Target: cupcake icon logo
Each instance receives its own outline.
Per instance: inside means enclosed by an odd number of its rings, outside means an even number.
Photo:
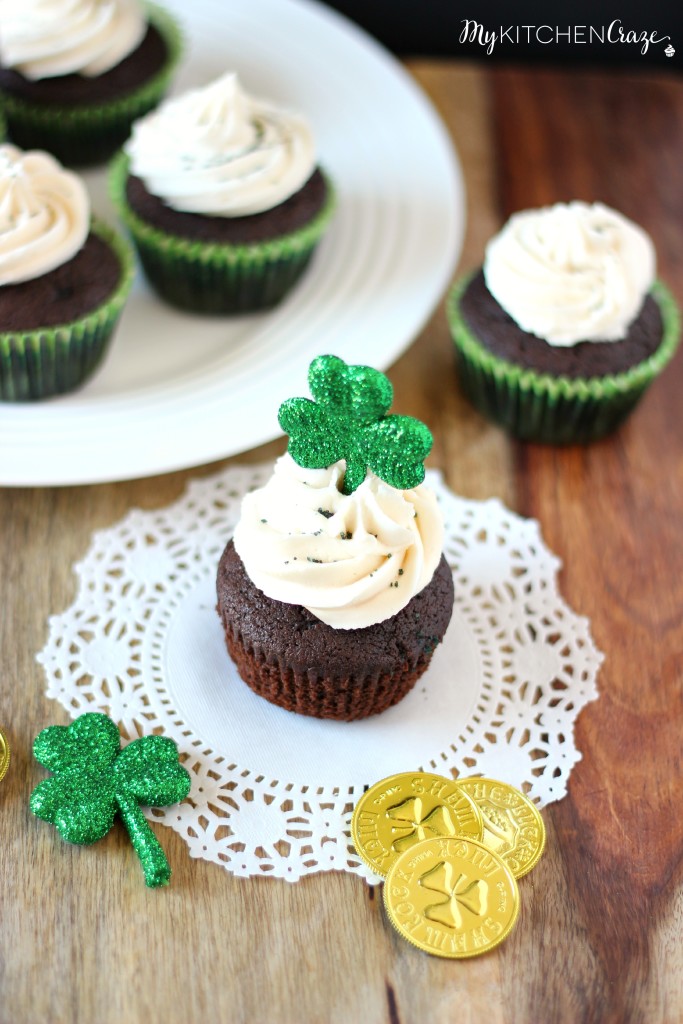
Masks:
[[[670,44],[665,48],[665,55],[670,58],[674,56],[675,52],[675,51],[674,47]]]

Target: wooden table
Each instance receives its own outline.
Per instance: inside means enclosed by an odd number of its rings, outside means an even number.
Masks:
[[[158,830],[175,872],[170,890],[148,891],[123,828],[90,849],[70,847],[28,812],[29,791],[45,775],[29,754],[33,737],[45,724],[68,721],[64,710],[44,697],[44,677],[33,657],[46,640],[46,617],[72,602],[76,582],[70,566],[86,551],[92,530],[109,526],[134,505],[156,509],[179,496],[188,480],[217,468],[204,468],[137,482],[67,489],[6,490],[0,493],[1,679],[0,719],[10,736],[14,761],[0,789],[0,1020],[2,1024],[146,1022],[336,1022],[443,1024],[478,1022],[675,1022],[683,1020],[683,761],[681,750],[683,711],[683,419],[683,350],[618,435],[591,447],[557,449],[515,443],[472,411],[457,389],[444,313],[440,308],[410,350],[391,370],[398,410],[428,419],[437,440],[432,458],[454,489],[474,499],[496,495],[519,512],[540,518],[547,544],[564,559],[561,587],[571,607],[591,618],[596,643],[608,656],[599,678],[601,697],[581,714],[575,736],[584,757],[572,773],[568,797],[546,809],[548,853],[523,884],[523,912],[515,931],[498,950],[471,962],[447,962],[423,955],[396,937],[384,917],[378,894],[352,875],[322,874],[293,885],[268,879],[238,880],[212,864],[190,860],[185,843],[169,829]],[[632,216],[654,235],[662,276],[683,300],[683,92],[679,82],[663,75],[646,77],[416,61],[409,68],[433,99],[451,131],[463,162],[468,192],[468,230],[460,268],[479,263],[485,242],[511,210],[572,198],[601,199]],[[242,461],[271,458],[283,449],[279,441],[242,457]]]

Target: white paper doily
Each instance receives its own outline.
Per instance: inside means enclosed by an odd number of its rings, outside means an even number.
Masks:
[[[47,695],[59,701],[74,718],[85,711],[102,710],[119,723],[125,741],[155,732],[174,738],[194,783],[186,803],[148,812],[150,817],[173,827],[187,840],[191,856],[217,862],[238,876],[269,874],[293,881],[320,870],[349,870],[375,880],[356,854],[348,834],[352,808],[364,788],[391,773],[421,768],[443,774],[486,774],[525,789],[540,806],[564,796],[571,769],[581,756],[574,745],[573,726],[580,709],[597,696],[595,681],[602,657],[591,640],[588,620],[575,615],[560,597],[555,580],[560,562],[543,544],[537,521],[521,519],[496,500],[477,502],[453,496],[433,470],[428,477],[440,500],[446,521],[446,554],[454,574],[456,598],[452,622],[426,673],[401,703],[382,714],[356,723],[324,722],[288,713],[259,698],[240,680],[226,650],[215,604],[215,574],[219,557],[234,528],[243,494],[266,481],[271,465],[233,468],[189,485],[186,495],[168,508],[152,512],[134,510],[110,529],[96,533],[84,560],[74,567],[81,583],[74,605],[49,620],[49,641],[38,655],[47,675]]]

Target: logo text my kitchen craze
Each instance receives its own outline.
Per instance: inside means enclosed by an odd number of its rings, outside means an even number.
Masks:
[[[620,19],[615,19],[607,25],[575,25],[562,27],[550,25],[519,25],[501,26],[491,29],[472,19],[463,19],[462,23],[463,27],[459,37],[459,43],[477,43],[485,48],[487,54],[492,54],[496,44],[529,45],[535,43],[542,45],[556,45],[561,42],[576,45],[592,43],[638,45],[643,56],[648,52],[649,47],[670,40],[669,35],[659,35],[657,30],[631,29],[624,26]]]

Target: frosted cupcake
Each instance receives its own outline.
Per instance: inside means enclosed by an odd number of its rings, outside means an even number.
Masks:
[[[0,146],[0,368],[0,398],[6,401],[44,398],[72,390],[87,379],[99,363],[122,310],[133,277],[133,255],[125,241],[103,224],[91,223],[88,193],[79,177],[63,169],[51,155],[37,151],[24,153],[10,144]]]
[[[23,147],[48,149],[64,163],[76,165],[94,164],[107,160],[129,135],[131,123],[158,103],[167,89],[181,50],[179,32],[170,16],[155,6],[143,6],[136,0],[0,0],[0,98],[7,117],[11,139]]]
[[[667,289],[655,277],[655,251],[649,236],[632,222],[604,205],[576,202],[515,214],[487,247],[483,269],[456,284],[448,301],[448,316],[455,345],[460,381],[477,408],[522,439],[552,442],[591,441],[618,427],[672,356],[678,342],[679,322],[675,304]]]
[[[187,310],[206,313],[238,313],[269,308],[281,300],[301,276],[328,225],[335,204],[331,184],[316,164],[315,145],[310,127],[304,118],[246,94],[234,74],[227,74],[210,85],[167,102],[136,124],[123,153],[113,164],[111,176],[112,197],[137,246],[145,273],[158,294],[167,302]]]
[[[434,493],[424,483],[424,460],[431,446],[431,436],[425,425],[409,417],[386,414],[393,396],[388,378],[368,367],[347,365],[333,356],[322,356],[312,362],[308,378],[315,400],[291,399],[280,408],[280,424],[290,435],[289,452],[277,461],[271,481],[243,500],[240,521],[220,561],[217,583],[218,606],[229,652],[244,680],[258,694],[288,710],[316,717],[351,720],[378,713],[401,700],[424,672],[450,621],[453,603],[453,577],[442,553],[444,526]]]

